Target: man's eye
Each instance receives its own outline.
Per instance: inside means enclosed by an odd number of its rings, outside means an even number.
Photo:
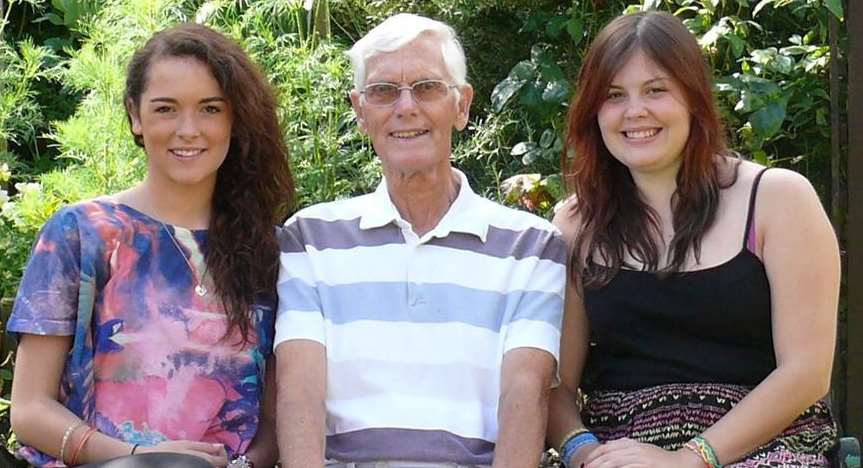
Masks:
[[[154,109],[155,114],[156,113],[166,113],[170,112],[174,109],[173,108],[169,106],[159,106]]]
[[[385,84],[381,84],[379,85],[373,85],[368,88],[367,92],[371,94],[387,94],[392,93],[395,88],[396,87],[391,85]]]

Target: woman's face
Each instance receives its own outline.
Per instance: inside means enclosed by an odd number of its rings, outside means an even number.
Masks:
[[[138,108],[130,111],[133,132],[143,137],[144,148],[148,158],[148,180],[161,187],[180,186],[210,189],[215,186],[216,172],[226,158],[230,143],[232,123],[232,110],[221,88],[206,64],[192,57],[164,57],[155,59],[147,69],[146,87],[141,96]]]
[[[642,52],[636,51],[613,78],[598,114],[598,122],[605,145],[614,157],[629,168],[633,175],[666,172],[676,175],[682,159],[681,154],[689,136],[691,116],[682,90],[676,81]]]

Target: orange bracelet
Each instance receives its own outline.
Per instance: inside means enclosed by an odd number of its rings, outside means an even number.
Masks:
[[[94,427],[89,427],[87,431],[83,435],[76,447],[71,456],[70,467],[78,464],[77,460],[80,453],[90,436],[98,430]]]

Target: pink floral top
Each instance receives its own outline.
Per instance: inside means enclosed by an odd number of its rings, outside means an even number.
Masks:
[[[241,347],[239,330],[224,338],[229,322],[208,278],[204,281],[210,292],[202,297],[195,294],[196,278],[203,272],[207,233],[165,225],[125,205],[99,200],[80,203],[61,210],[45,224],[31,255],[7,329],[24,334],[74,336],[61,384],[61,401],[76,414],[103,433],[136,445],[151,446],[165,440],[181,439],[223,443],[230,456],[244,452],[257,431],[266,359],[271,352],[273,336],[274,299],[263,299],[252,308],[251,342]],[[60,461],[25,445],[18,455],[35,466],[64,466]],[[189,258],[194,273],[182,256]]]

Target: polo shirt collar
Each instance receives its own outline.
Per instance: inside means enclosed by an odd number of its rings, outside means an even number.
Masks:
[[[436,227],[425,236],[444,237],[453,231],[475,235],[485,243],[488,230],[488,224],[481,212],[483,199],[473,192],[464,173],[452,167],[452,170],[460,180],[460,189],[456,198]],[[370,196],[369,204],[366,211],[361,217],[359,225],[360,229],[371,229],[381,227],[393,222],[401,226],[409,224],[403,219],[391,200],[384,177],[376,189]]]

